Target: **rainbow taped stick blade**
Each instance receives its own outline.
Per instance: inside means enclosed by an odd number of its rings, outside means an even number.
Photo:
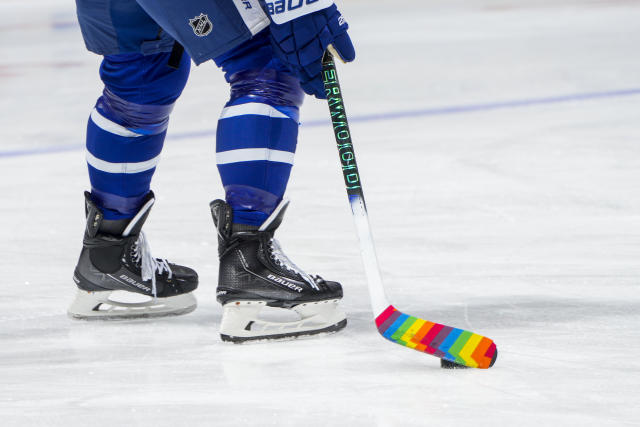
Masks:
[[[449,362],[468,367],[486,369],[492,367],[497,357],[497,348],[494,342],[490,339],[472,332],[428,321],[404,314],[390,305],[376,318],[376,325],[381,335],[391,341],[396,343],[440,358]]]

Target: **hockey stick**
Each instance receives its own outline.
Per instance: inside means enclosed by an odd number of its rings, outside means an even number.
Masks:
[[[497,357],[497,347],[491,339],[468,331],[425,320],[405,314],[399,311],[388,302],[385,294],[369,223],[360,175],[357,166],[341,90],[335,65],[332,54],[327,50],[323,59],[323,81],[347,192],[360,244],[360,249],[365,269],[372,307],[378,332],[385,338],[395,343],[441,358],[441,367],[448,368],[462,367],[487,368],[492,367]]]

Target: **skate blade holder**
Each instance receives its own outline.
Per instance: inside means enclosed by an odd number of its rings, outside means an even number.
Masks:
[[[154,298],[150,296],[123,291],[105,291],[91,292],[78,289],[74,301],[68,310],[68,315],[73,318],[89,320],[98,319],[124,319],[156,317],[189,313],[196,308],[197,302],[192,293],[188,293],[164,298]]]
[[[346,316],[343,311],[338,308],[339,299],[301,303],[290,308],[270,307],[267,301],[231,301],[224,305],[220,333],[224,341],[242,342],[252,340],[261,340],[294,338],[301,335],[307,335],[328,331],[345,320]],[[293,316],[296,320],[290,320]]]

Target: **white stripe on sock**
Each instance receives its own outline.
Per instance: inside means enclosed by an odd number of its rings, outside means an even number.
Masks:
[[[156,167],[160,159],[160,155],[146,161],[134,163],[115,163],[109,162],[99,159],[91,154],[90,152],[86,151],[86,157],[87,163],[96,169],[103,172],[114,173],[132,174],[146,171]]]
[[[289,117],[268,104],[256,103],[247,103],[226,107],[224,108],[219,119],[225,119],[227,118],[245,115],[257,115],[278,118],[289,118]]]
[[[91,113],[90,117],[94,124],[100,128],[110,133],[126,137],[138,137],[142,135],[131,131],[123,126],[120,125],[102,116],[95,108]]]
[[[264,160],[268,161],[286,163],[293,165],[294,163],[294,153],[288,152],[287,151],[273,150],[266,148],[249,148],[245,149],[241,149],[224,151],[216,153],[217,164],[225,164],[252,161],[260,161]]]

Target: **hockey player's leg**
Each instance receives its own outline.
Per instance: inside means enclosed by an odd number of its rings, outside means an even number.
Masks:
[[[250,340],[285,338],[337,331],[346,325],[345,315],[336,305],[342,297],[341,285],[306,273],[286,257],[273,235],[283,219],[287,204],[283,198],[292,165],[297,139],[299,110],[303,97],[299,83],[273,54],[266,36],[262,34],[216,60],[226,73],[227,80],[231,85],[231,98],[225,107],[218,123],[217,140],[217,163],[226,194],[226,201],[218,200],[211,203],[212,214],[218,231],[220,265],[217,298],[224,308],[221,335],[224,340],[238,342]],[[282,322],[266,321],[258,315],[267,306],[297,313],[297,320]]]
[[[150,182],[159,159],[171,111],[186,82],[189,70],[189,59],[185,54],[177,70],[167,66],[169,53],[159,53],[154,55],[126,54],[106,56],[99,71],[106,87],[90,116],[87,127],[87,160],[92,189],[85,196],[87,220],[82,251],[73,277],[79,290],[76,299],[69,309],[69,315],[78,318],[116,318],[143,317],[185,313],[193,310],[197,304],[191,292],[197,287],[198,279],[194,270],[151,257],[148,244],[141,230],[155,199],[150,189]],[[112,296],[116,290],[145,296],[143,302],[129,303],[115,300]]]

